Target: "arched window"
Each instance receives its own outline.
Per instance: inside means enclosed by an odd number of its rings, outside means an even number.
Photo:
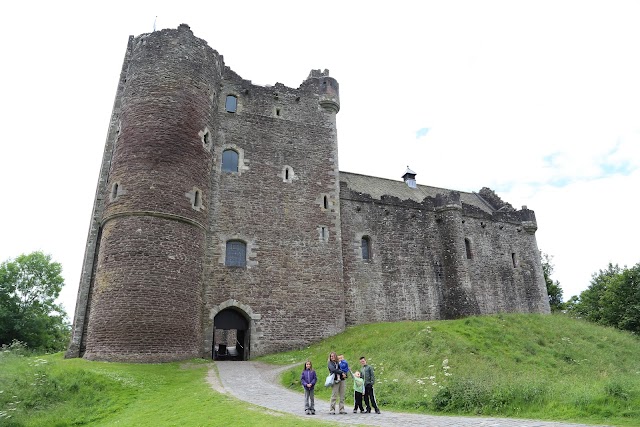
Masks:
[[[222,156],[222,171],[231,172],[238,172],[238,168],[239,156],[235,150],[228,149],[223,151]]]
[[[362,259],[365,260],[370,260],[371,255],[370,238],[367,236],[363,236],[361,240]]]
[[[231,113],[235,113],[237,110],[237,97],[233,95],[228,95],[226,98],[225,107],[226,111]]]
[[[466,254],[467,259],[472,259],[472,255],[471,246],[470,240],[467,238],[465,238],[465,242]]]
[[[246,267],[246,245],[244,242],[236,240],[231,240],[226,242],[225,265],[233,267]]]

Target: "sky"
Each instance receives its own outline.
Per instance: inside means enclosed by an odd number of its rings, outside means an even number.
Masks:
[[[420,1],[368,2],[342,1],[245,1],[219,2],[167,1],[51,2],[27,1],[4,3],[0,17],[2,95],[0,99],[0,262],[40,249],[62,264],[65,285],[59,301],[72,319],[99,170],[119,75],[129,35],[141,34],[186,23],[196,35],[224,56],[226,65],[254,84],[299,86],[312,69],[328,69],[340,85],[341,109],[337,117],[340,170],[398,180],[409,165],[420,184],[470,192],[489,187],[519,210],[524,204],[535,211],[538,225],[536,236],[539,249],[552,257],[553,279],[560,283],[566,300],[588,288],[592,275],[612,263],[630,267],[640,262],[638,214],[640,179],[640,24],[640,1],[516,1]]]

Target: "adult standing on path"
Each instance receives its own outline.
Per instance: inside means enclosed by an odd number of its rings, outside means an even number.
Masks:
[[[361,371],[364,381],[364,400],[366,408],[366,413],[370,413],[373,406],[376,414],[381,414],[376,402],[374,393],[373,388],[375,381],[374,371],[372,367],[367,364],[366,358],[363,355],[360,359],[361,367],[362,365]]]
[[[334,383],[332,386],[332,393],[330,403],[330,414],[335,414],[335,408],[336,400],[339,399],[339,414],[346,414],[344,405],[345,403],[346,381],[345,382],[346,377],[340,368],[338,358],[336,352],[331,352],[329,356],[328,367],[329,372],[334,375]]]

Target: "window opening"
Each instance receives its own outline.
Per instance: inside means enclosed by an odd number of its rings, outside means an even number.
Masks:
[[[365,260],[369,260],[370,258],[370,240],[368,236],[363,236],[361,240],[362,255],[362,259]]]
[[[513,267],[515,268],[517,267],[516,258],[516,253],[514,253],[516,252],[512,253],[512,259]]]
[[[200,208],[201,206],[201,194],[199,190],[196,190],[194,196],[194,207],[196,208]]]
[[[321,238],[321,240],[326,241],[324,242],[328,241],[328,232],[327,227],[323,226],[322,226],[320,230]]]
[[[469,239],[465,238],[465,242],[466,254],[467,259],[472,259],[472,257],[471,244]]]
[[[235,150],[228,149],[223,151],[222,158],[222,171],[229,172],[238,172],[238,168],[239,156]]]
[[[118,183],[114,183],[112,187],[111,199],[113,199],[117,198],[118,194],[118,187],[119,187]]]
[[[328,197],[325,195],[323,199],[323,203],[324,209],[328,209],[329,205],[328,201]]]
[[[227,112],[234,113],[237,111],[237,97],[233,95],[227,95],[225,104],[225,108]]]
[[[208,146],[210,143],[210,136],[209,132],[206,132],[204,135],[204,142],[205,146]]]
[[[225,265],[233,267],[246,267],[246,245],[244,242],[236,240],[231,240],[226,242]]]
[[[280,116],[280,110],[278,107],[276,110],[276,115],[279,116]]]

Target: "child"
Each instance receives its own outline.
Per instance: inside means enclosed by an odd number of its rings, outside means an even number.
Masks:
[[[349,367],[348,362],[344,359],[344,355],[340,354],[342,355],[338,355],[339,366],[341,371],[345,374],[345,380],[348,376],[348,374],[350,370]]]
[[[360,371],[354,371],[352,375],[354,382],[354,397],[355,405],[352,413],[357,413],[358,408],[360,411],[360,413],[364,413],[364,407],[363,409],[362,399],[364,391],[364,380],[361,376]]]
[[[307,360],[303,371],[301,375],[301,383],[304,388],[305,392],[305,415],[315,415],[314,398],[314,387],[317,381],[317,378],[315,370],[313,370],[311,361]]]

